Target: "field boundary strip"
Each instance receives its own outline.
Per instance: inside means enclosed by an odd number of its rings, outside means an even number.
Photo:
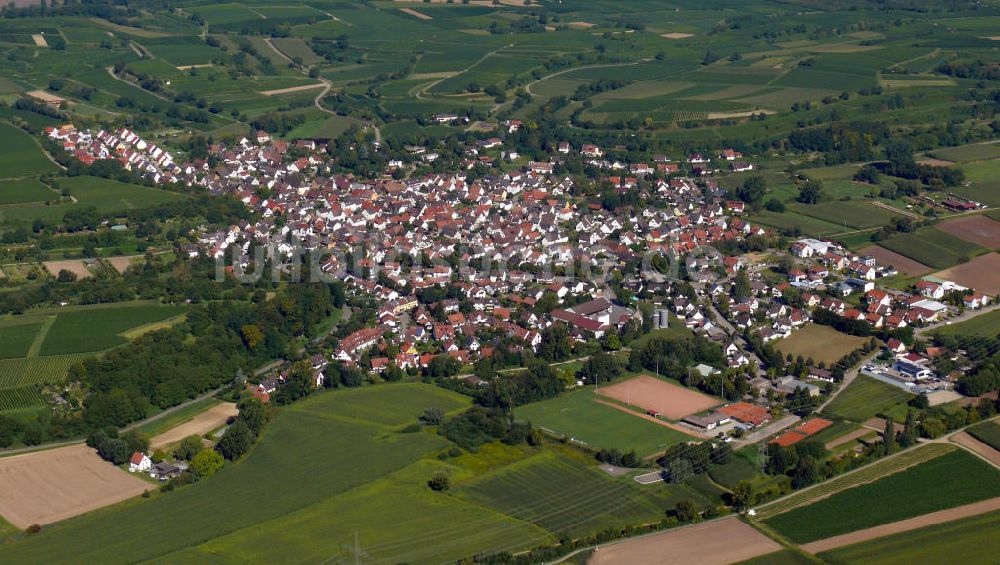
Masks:
[[[40,351],[46,336],[56,320],[57,316],[52,315],[47,316],[42,325],[38,330],[26,354],[26,358],[38,358]]]
[[[872,482],[907,469],[918,464],[928,461],[953,451],[959,447],[945,443],[933,443],[921,445],[892,457],[880,459],[868,465],[838,476],[817,485],[794,493],[756,509],[755,517],[759,520],[765,520],[793,509],[815,502],[844,490]]]

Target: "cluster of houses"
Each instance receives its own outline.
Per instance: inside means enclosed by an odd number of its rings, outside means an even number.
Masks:
[[[135,133],[125,128],[120,128],[114,132],[83,130],[79,130],[70,123],[57,128],[52,126],[45,127],[45,135],[62,144],[64,150],[83,163],[89,165],[98,160],[113,159],[120,163],[123,168],[136,173],[155,182],[165,184],[178,182],[181,170],[174,162],[172,154],[155,144],[147,142]]]
[[[572,269],[582,261],[596,270],[611,268],[640,257],[645,252],[680,255],[701,246],[765,233],[742,218],[743,203],[729,201],[713,180],[676,177],[658,182],[655,189],[666,206],[621,214],[596,206],[581,205],[572,195],[575,185],[570,178],[526,168],[471,180],[465,173],[424,175],[402,181],[389,176],[364,180],[350,175],[328,174],[322,145],[305,139],[291,143],[260,135],[231,144],[213,144],[208,148],[213,161],[197,160],[177,166],[184,183],[205,187],[210,193],[233,195],[259,214],[258,220],[203,234],[198,245],[184,248],[190,256],[233,254],[240,266],[247,266],[250,246],[270,246],[280,259],[300,251],[323,252],[322,270],[345,281],[357,291],[379,298],[378,325],[347,338],[333,357],[345,363],[357,363],[360,353],[375,347],[393,352],[392,358],[372,352],[371,363],[375,371],[394,363],[401,368],[425,366],[429,354],[449,354],[464,360],[482,355],[476,328],[489,327],[537,346],[543,329],[555,321],[566,322],[577,339],[599,338],[610,328],[637,317],[636,311],[612,304],[602,284],[551,274]],[[460,297],[442,303],[446,318],[437,317],[415,297],[431,288],[458,287]],[[569,296],[575,305],[547,312],[533,312],[535,304],[548,292],[555,293],[559,304]],[[458,313],[459,301],[471,302],[472,308]],[[440,344],[440,351],[429,351],[425,342]],[[592,299],[591,311],[576,303]]]
[[[475,178],[466,171],[478,164],[492,165],[493,149],[510,161],[520,157],[497,137],[470,142],[460,171],[393,178],[392,173],[406,164],[392,159],[383,175],[373,179],[333,173],[325,145],[311,140],[281,141],[262,131],[233,143],[214,143],[208,147],[209,158],[175,163],[171,155],[126,129],[93,133],[65,125],[45,132],[83,162],[111,158],[158,183],[182,183],[235,197],[257,213],[257,220],[202,234],[198,244],[183,248],[191,256],[232,254],[237,266],[248,267],[250,247],[268,247],[279,262],[301,252],[322,253],[321,270],[346,282],[354,291],[377,298],[376,325],[345,336],[331,355],[313,360],[320,380],[328,362],[365,366],[374,372],[424,367],[441,354],[468,364],[492,352],[482,333],[514,337],[527,347],[537,348],[548,325],[566,324],[574,340],[596,339],[641,319],[637,310],[616,304],[605,284],[574,272],[582,264],[595,271],[613,269],[647,254],[688,258],[684,266],[691,275],[721,269],[729,276],[752,266],[739,257],[723,257],[721,263],[690,253],[699,248],[768,233],[744,219],[745,203],[731,200],[710,176],[721,162],[734,172],[753,169],[740,152],[728,148],[713,156],[695,153],[686,157],[687,176],[665,155],[653,155],[651,163],[624,163],[610,159],[597,145],[559,142],[553,158]],[[939,301],[955,285],[922,281],[914,293],[875,289],[876,279],[897,274],[893,268],[829,242],[801,238],[789,250],[802,263],[787,272],[787,281],[773,283],[751,270],[751,295],[736,299],[730,282],[706,285],[699,299],[680,293],[668,283],[638,280],[635,286],[666,291],[664,303],[685,326],[721,343],[731,368],[760,362],[733,339],[732,332],[755,333],[764,341],[779,340],[809,322],[815,308],[887,328],[932,322],[947,314],[948,306]],[[604,179],[621,192],[641,189],[663,204],[623,213],[579,201],[572,177],[556,174],[560,156],[577,151],[589,165],[612,173]],[[787,382],[769,382],[770,389],[789,392],[800,387],[818,395],[819,387],[789,377]],[[269,398],[285,378],[280,374],[250,388],[262,399]],[[429,163],[438,156],[424,147],[406,147],[412,157]],[[449,297],[425,304],[417,297],[432,289],[448,290]],[[990,298],[974,292],[964,298],[969,309],[986,305]],[[787,289],[798,288],[802,300],[789,304],[784,297]],[[509,134],[523,126],[514,119],[503,124]],[[433,120],[448,124],[462,118],[443,114]],[[556,307],[536,308],[545,297]],[[864,295],[860,302],[847,298],[854,294]],[[726,314],[718,321],[716,306]]]
[[[393,364],[401,368],[424,367],[435,354],[447,354],[467,362],[485,354],[476,336],[478,328],[498,329],[536,348],[543,328],[556,321],[568,324],[575,339],[600,338],[611,328],[637,318],[637,312],[610,303],[600,285],[560,284],[549,272],[550,267],[565,268],[582,259],[599,268],[613,267],[647,252],[679,255],[724,240],[736,240],[765,232],[743,219],[744,203],[731,201],[712,179],[673,178],[657,180],[654,189],[667,206],[627,215],[613,213],[598,206],[580,207],[570,196],[574,187],[570,178],[554,176],[551,162],[472,181],[464,174],[434,174],[403,181],[385,177],[367,181],[348,175],[327,175],[323,145],[307,140],[284,142],[262,132],[230,145],[210,145],[214,166],[202,159],[178,165],[128,130],[92,135],[68,127],[48,132],[96,159],[112,155],[159,180],[203,186],[211,193],[230,193],[258,212],[261,219],[203,235],[199,245],[184,248],[189,255],[244,254],[252,244],[271,244],[278,255],[290,256],[297,249],[329,253],[321,268],[380,300],[377,328],[366,328],[347,337],[332,357],[346,364],[358,363],[361,352],[369,352],[372,370],[379,371]],[[436,319],[414,294],[430,287],[457,286],[473,307],[471,312],[457,312],[459,300],[445,301],[446,320]],[[537,315],[530,310],[546,292],[554,292],[561,303],[567,294],[592,297],[593,301]],[[701,313],[677,312],[689,327],[720,334]],[[469,149],[474,152],[498,147],[500,139],[483,139]],[[599,147],[586,145],[580,151],[589,158],[604,156]],[[746,364],[748,357],[740,350],[730,356],[730,365]],[[361,245],[365,249],[356,265],[348,265],[346,259]],[[660,171],[673,169],[663,155],[653,157]],[[719,158],[731,162],[742,155],[726,149]],[[475,268],[500,262],[513,267],[509,269]],[[630,170],[640,175],[652,171],[651,167],[633,166]],[[279,381],[258,391],[262,395],[271,394]],[[374,273],[387,277],[389,284],[377,283]],[[457,255],[461,262],[456,267],[445,261]],[[693,155],[689,162],[699,164],[709,161]],[[560,144],[559,152],[569,151],[568,145]],[[360,269],[371,276],[357,276]]]

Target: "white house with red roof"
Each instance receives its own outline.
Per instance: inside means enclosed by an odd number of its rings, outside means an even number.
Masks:
[[[152,466],[152,461],[149,456],[141,452],[137,451],[134,452],[129,461],[129,472],[135,473],[136,472],[145,472],[150,470]]]

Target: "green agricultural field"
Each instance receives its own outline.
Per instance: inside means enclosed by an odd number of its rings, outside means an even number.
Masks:
[[[281,412],[264,431],[259,444],[245,460],[198,484],[140,504],[125,505],[74,518],[24,543],[0,548],[0,560],[19,560],[19,554],[64,561],[107,559],[109,555],[122,555],[121,561],[153,558],[192,549],[229,534],[242,536],[242,542],[264,541],[258,534],[263,530],[276,531],[270,521],[295,518],[295,513],[384,477],[449,445],[445,439],[429,433],[398,434],[376,423],[349,424],[335,417],[346,406],[362,404],[416,420],[425,406],[391,404],[381,400],[379,387],[320,393]],[[341,552],[341,546],[353,540],[353,530],[342,538],[330,536],[333,523],[346,524],[335,513],[312,516],[313,545],[299,547],[294,554],[304,561],[319,561],[305,557],[320,543],[326,559]],[[433,533],[437,521],[411,521],[407,527],[416,538]],[[382,522],[378,528],[366,527],[359,532],[363,541],[380,530],[405,535]],[[385,385],[431,390],[433,396],[444,394],[458,402],[467,402],[462,396],[419,385]],[[393,504],[393,489],[387,488],[381,501]],[[152,537],[141,533],[155,527],[158,534]],[[283,559],[293,559],[293,554],[283,553]],[[97,538],[105,539],[101,544],[90,543]],[[280,528],[290,535],[297,530]],[[256,559],[265,559],[265,553],[258,553]],[[287,550],[284,545],[273,550]]]
[[[841,165],[801,169],[798,173],[812,180],[819,181],[824,183],[834,180],[844,180],[852,178],[856,172],[860,169],[860,165],[856,164],[845,164]]]
[[[713,481],[730,489],[742,480],[752,480],[757,474],[753,462],[738,452],[724,465],[712,465],[709,467],[708,474]]]
[[[594,449],[615,448],[625,451],[634,449],[642,456],[662,451],[672,445],[692,439],[685,434],[606,405],[595,402],[594,389],[585,388],[566,393],[556,398],[529,404],[515,409],[515,415],[518,420],[527,421],[538,427],[560,436],[565,436]]]
[[[770,519],[766,523],[793,542],[804,543],[961,505],[1000,496],[1000,471],[963,450],[956,450],[901,472],[887,476],[874,482],[843,491],[809,505],[794,509]]]
[[[0,178],[10,178],[41,174],[53,171],[57,168],[42,152],[40,147],[31,136],[18,128],[4,123],[0,123]]]
[[[856,422],[863,422],[879,414],[889,413],[896,417],[901,408],[914,396],[899,388],[864,375],[860,375],[824,409],[824,413]]]
[[[967,429],[968,433],[977,439],[989,445],[995,449],[1000,450],[1000,425],[995,421],[983,422]]]
[[[60,187],[69,190],[72,196],[78,199],[76,203],[67,200],[47,207],[42,203],[28,206],[12,207],[0,207],[0,226],[29,226],[38,217],[49,223],[59,224],[67,212],[93,206],[98,213],[107,216],[123,214],[130,210],[149,208],[177,201],[187,197],[161,189],[124,183],[97,177],[78,176],[58,179]]]
[[[807,556],[804,552],[797,551],[790,549],[785,549],[780,551],[737,563],[737,565],[812,565],[816,563],[815,559]]]
[[[985,314],[980,315],[963,322],[956,324],[946,325],[935,329],[933,333],[938,333],[944,335],[973,335],[985,337],[995,337],[1000,335],[1000,310],[996,310]]]
[[[665,489],[635,489],[631,485],[617,481],[602,472],[555,453],[547,453],[536,455],[464,484],[457,493],[461,497],[485,506],[498,509],[521,520],[539,525],[549,531],[568,534],[572,536],[588,534],[617,524],[655,521],[681,497]]]
[[[642,349],[651,340],[656,338],[671,339],[691,336],[692,332],[678,319],[673,314],[669,314],[669,326],[666,328],[653,330],[632,341],[629,345],[632,349]]]
[[[19,387],[25,385],[40,383],[53,383],[62,381],[71,365],[84,359],[89,355],[69,355],[7,359],[0,359],[0,389]]]
[[[19,410],[44,405],[44,401],[37,388],[33,385],[23,387],[0,389],[0,412]]]
[[[804,360],[812,358],[816,362],[822,361],[829,365],[835,363],[852,351],[863,346],[870,339],[842,333],[828,326],[817,324],[808,324],[795,331],[788,337],[775,342],[775,348],[785,355],[790,354],[794,357],[802,356]]]
[[[929,266],[939,269],[947,268],[981,253],[985,250],[979,246],[938,230],[932,227],[925,227],[914,232],[898,234],[880,243],[882,246]]]
[[[338,403],[335,417],[350,422],[368,422],[390,427],[396,427],[411,423],[427,408],[438,408],[450,414],[468,405],[465,398],[439,388],[412,384],[403,384],[398,386],[384,387],[380,390],[368,389],[352,393],[351,402],[345,400]],[[384,405],[393,406],[395,410],[385,410]]]
[[[134,327],[161,321],[185,312],[188,308],[182,305],[164,306],[152,304],[126,305],[106,307],[86,308],[59,313],[55,322],[49,330],[42,345],[40,353],[44,356],[102,351],[125,343],[129,340],[118,335]]]
[[[271,41],[281,52],[291,59],[299,58],[306,65],[310,65],[324,60],[316,54],[302,39],[296,38],[276,38]]]
[[[72,519],[19,542],[0,547],[0,560],[17,561],[27,557],[56,561],[100,559],[107,562],[159,559],[199,562],[224,555],[233,560],[317,562],[350,558],[345,548],[357,539],[369,558],[378,562],[452,562],[478,553],[513,552],[552,542],[564,531],[582,531],[661,519],[664,511],[683,497],[704,504],[698,493],[685,487],[642,487],[630,480],[613,478],[597,471],[592,461],[568,447],[484,446],[480,453],[438,458],[453,444],[429,429],[405,434],[398,424],[415,422],[425,408],[435,406],[453,410],[470,405],[467,398],[430,385],[410,382],[322,392],[278,412],[249,456],[208,479],[149,500],[139,499]],[[437,472],[448,472],[453,486],[448,492],[433,492],[426,481]],[[259,535],[261,531],[284,532],[276,538]],[[157,536],[142,535],[155,527]]]
[[[545,530],[482,505],[468,502],[452,494],[435,493],[426,486],[426,481],[443,467],[440,463],[425,459],[337,496],[330,497],[285,516],[243,529],[176,554],[178,559],[191,562],[210,560],[221,554],[242,561],[273,560],[280,561],[294,556],[304,562],[322,562],[334,555],[349,560],[350,554],[346,549],[354,540],[355,532],[366,556],[379,563],[426,562],[447,562],[485,550],[515,550],[537,544],[553,543],[555,537]],[[286,532],[277,539],[267,539],[257,535],[261,528]],[[386,529],[386,518],[396,525]]]
[[[0,321],[0,359],[23,357],[27,355],[38,331],[43,326],[43,320],[33,317],[24,319],[12,319]]]
[[[844,231],[849,231],[849,228],[862,229],[872,228],[886,225],[890,220],[898,215],[874,205],[872,200],[827,201],[813,205],[799,204],[788,204],[788,209],[803,215],[817,218],[832,223],[838,223],[844,227]]]
[[[930,152],[935,158],[963,163],[968,162],[996,159],[1000,158],[1000,144],[994,143],[980,143],[954,147],[936,149]]]
[[[751,217],[751,221],[782,230],[798,230],[807,235],[817,237],[827,237],[834,234],[846,231],[843,224],[838,224],[799,214],[787,210],[783,213],[777,213],[766,210],[762,210]]]
[[[759,520],[766,520],[795,508],[802,507],[811,503],[828,497],[833,494],[865,484],[871,483],[879,479],[921,463],[932,460],[959,449],[955,444],[945,443],[927,443],[907,450],[895,456],[881,459],[859,469],[838,475],[810,488],[796,491],[789,495],[757,508],[757,516]]]
[[[33,177],[13,180],[0,180],[0,206],[7,205],[16,205],[35,202],[42,202],[59,198],[59,195]]]
[[[286,137],[289,139],[335,139],[344,133],[354,125],[360,125],[360,122],[348,117],[335,116],[324,119],[313,119],[290,131]]]
[[[994,207],[1000,206],[1000,181],[998,177],[1000,173],[1000,158],[991,160],[964,164],[961,167],[967,178],[969,184],[953,188],[952,191],[965,197],[970,198]]]
[[[1000,555],[1000,536],[995,535],[1000,528],[1000,512],[993,512],[897,534],[819,554],[824,560],[833,563],[879,565],[887,565],[908,562],[932,565],[944,565],[954,563],[973,563],[981,561],[985,555]]]

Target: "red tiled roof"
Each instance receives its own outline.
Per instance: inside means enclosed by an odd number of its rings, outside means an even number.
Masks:
[[[745,402],[738,402],[721,408],[720,411],[734,419],[747,423],[755,425],[759,425],[770,420],[770,413],[766,408]]]

